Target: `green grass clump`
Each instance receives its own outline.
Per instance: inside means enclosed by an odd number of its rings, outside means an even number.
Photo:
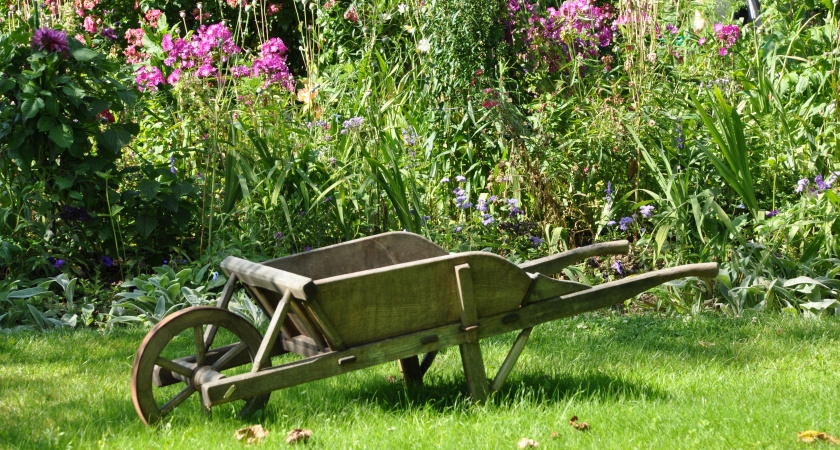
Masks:
[[[796,445],[797,432],[813,429],[840,436],[840,319],[811,320],[792,316],[765,315],[749,318],[592,314],[538,326],[505,387],[482,408],[469,403],[457,348],[443,350],[425,379],[425,387],[408,387],[387,377],[400,377],[396,362],[275,392],[262,416],[242,420],[230,404],[214,408],[212,418],[202,414],[195,395],[154,428],[144,427],[135,414],[130,397],[129,380],[134,354],[146,331],[138,328],[0,335],[0,448],[15,448],[240,448],[233,431],[256,422],[271,432],[261,446],[277,448],[292,428],[309,428],[314,432],[308,446],[330,448],[514,448],[522,436],[536,440],[542,447],[601,448],[789,448]],[[488,376],[494,376],[516,334],[509,334],[482,341]],[[573,415],[591,424],[591,431],[579,432],[568,425]]]

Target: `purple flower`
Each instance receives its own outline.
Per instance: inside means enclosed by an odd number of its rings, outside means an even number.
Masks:
[[[466,181],[466,178],[464,176],[460,175],[456,176],[456,182],[462,182]]]
[[[797,183],[797,187],[795,191],[795,192],[799,193],[803,192],[803,191],[810,181],[808,178],[802,178],[804,179],[800,179]]]
[[[650,217],[652,213],[652,211],[656,208],[652,205],[644,205],[640,207],[640,211],[643,216],[646,217]]]
[[[781,211],[779,210],[772,210],[774,211],[770,211],[765,214],[766,217],[769,218],[775,217]]]
[[[671,34],[676,34],[678,31],[677,27],[673,25],[669,24],[665,26],[666,30],[666,31],[670,31]]]
[[[35,31],[31,43],[33,48],[37,47],[40,50],[48,52],[46,53],[61,52],[65,54],[69,54],[69,49],[66,32],[54,30],[45,27]]]
[[[524,215],[524,212],[518,208],[514,206],[511,206],[509,210],[509,216],[507,217],[511,218],[515,217],[517,215]]]
[[[498,196],[494,195],[488,198],[488,202],[494,202],[498,200]]]
[[[440,183],[446,183],[450,182],[450,179],[447,177],[445,177],[441,179]]]
[[[515,206],[517,203],[517,199],[513,198],[511,198],[507,200],[507,203],[512,206]]]
[[[625,231],[628,229],[628,225],[634,221],[631,217],[622,217],[619,222],[619,226],[620,230]]]
[[[616,225],[617,222],[615,220],[612,220],[608,221],[606,225],[608,226],[612,226]]]
[[[488,211],[488,205],[487,201],[483,200],[479,200],[478,202],[478,206],[475,208],[479,211],[484,212]]]
[[[113,29],[114,28],[108,27],[107,28],[103,28],[101,32],[100,33],[102,36],[112,40],[116,40],[118,38],[116,34]]]
[[[622,264],[621,261],[617,261],[610,267],[613,269],[620,275],[623,277],[624,273],[624,269]]]
[[[460,187],[456,188],[453,192],[456,196],[460,196],[465,195],[465,191],[461,188]]]
[[[212,279],[215,283],[216,280],[217,282],[218,272],[213,271],[215,272],[212,272]]]
[[[62,259],[57,259],[53,257],[48,257],[47,260],[54,268],[60,268],[66,261]]]
[[[107,267],[111,267],[113,266],[113,262],[111,258],[108,257],[103,255],[100,259],[102,263],[103,264]]]
[[[279,232],[275,233],[274,237],[279,240],[280,239],[282,238],[283,234],[282,232]]]
[[[740,204],[736,206],[736,208],[741,209],[746,209],[745,205],[741,204]]]
[[[534,245],[535,248],[542,244],[546,243],[545,242],[544,240],[536,236],[530,236],[529,239]]]
[[[481,220],[482,224],[485,226],[489,225],[489,224],[494,222],[494,219],[488,214],[484,214],[483,216],[483,220]]]
[[[823,190],[828,189],[830,186],[825,183],[823,179],[822,175],[817,175],[814,180],[818,190],[822,191]]]

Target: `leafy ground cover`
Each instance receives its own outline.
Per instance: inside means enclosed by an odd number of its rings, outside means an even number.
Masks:
[[[285,445],[284,438],[292,428],[308,428],[314,432],[307,445],[324,448],[514,448],[523,436],[537,441],[542,448],[563,447],[586,448],[794,448],[798,432],[815,429],[836,436],[840,433],[840,394],[836,381],[840,375],[840,319],[829,317],[817,320],[786,314],[738,318],[703,315],[694,317],[604,312],[546,324],[535,329],[530,342],[504,389],[482,407],[469,404],[457,349],[444,350],[427,376],[426,387],[408,387],[387,377],[399,377],[397,366],[393,363],[276,392],[262,414],[248,420],[237,419],[233,410],[221,406],[208,419],[192,399],[180,407],[157,428],[145,428],[136,417],[129,394],[129,376],[134,353],[145,332],[139,327],[35,333],[0,334],[0,423],[0,446],[27,448],[201,448],[240,448],[233,431],[257,422],[270,431],[262,447]],[[500,364],[515,336],[506,335],[482,341],[489,375]],[[568,424],[572,415],[592,425],[590,430],[578,431]]]

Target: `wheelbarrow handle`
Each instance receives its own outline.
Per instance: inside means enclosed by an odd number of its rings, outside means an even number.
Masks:
[[[318,290],[316,285],[312,279],[296,274],[231,256],[222,260],[221,267],[228,274],[234,273],[238,279],[248,284],[277,292],[291,291],[292,295],[296,298],[303,300],[314,297]]]
[[[546,275],[552,275],[560,272],[564,268],[590,257],[606,255],[625,254],[629,252],[629,241],[624,240],[595,244],[578,248],[520,264],[519,267],[524,270],[531,273],[540,273]]]

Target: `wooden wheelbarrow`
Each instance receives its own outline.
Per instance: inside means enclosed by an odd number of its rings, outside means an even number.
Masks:
[[[245,399],[244,413],[264,407],[272,391],[397,360],[405,382],[420,383],[439,349],[459,345],[469,394],[479,403],[503,384],[524,347],[534,325],[614,305],[665,282],[686,276],[715,277],[719,271],[716,263],[686,265],[630,277],[594,287],[546,277],[575,262],[593,256],[625,253],[630,249],[627,240],[597,244],[516,265],[497,255],[485,252],[449,253],[421,236],[396,231],[260,263],[228,256],[221,264],[229,279],[216,307],[192,307],[167,316],[146,335],[135,358],[131,380],[132,401],[143,423],[151,424],[159,420],[194,393],[199,391],[204,408]],[[488,384],[478,340],[514,330],[522,330],[494,379]],[[227,306],[238,282],[271,320],[265,335]],[[274,366],[270,357],[291,352],[306,358]],[[213,342],[222,333],[229,337],[226,344]]]

